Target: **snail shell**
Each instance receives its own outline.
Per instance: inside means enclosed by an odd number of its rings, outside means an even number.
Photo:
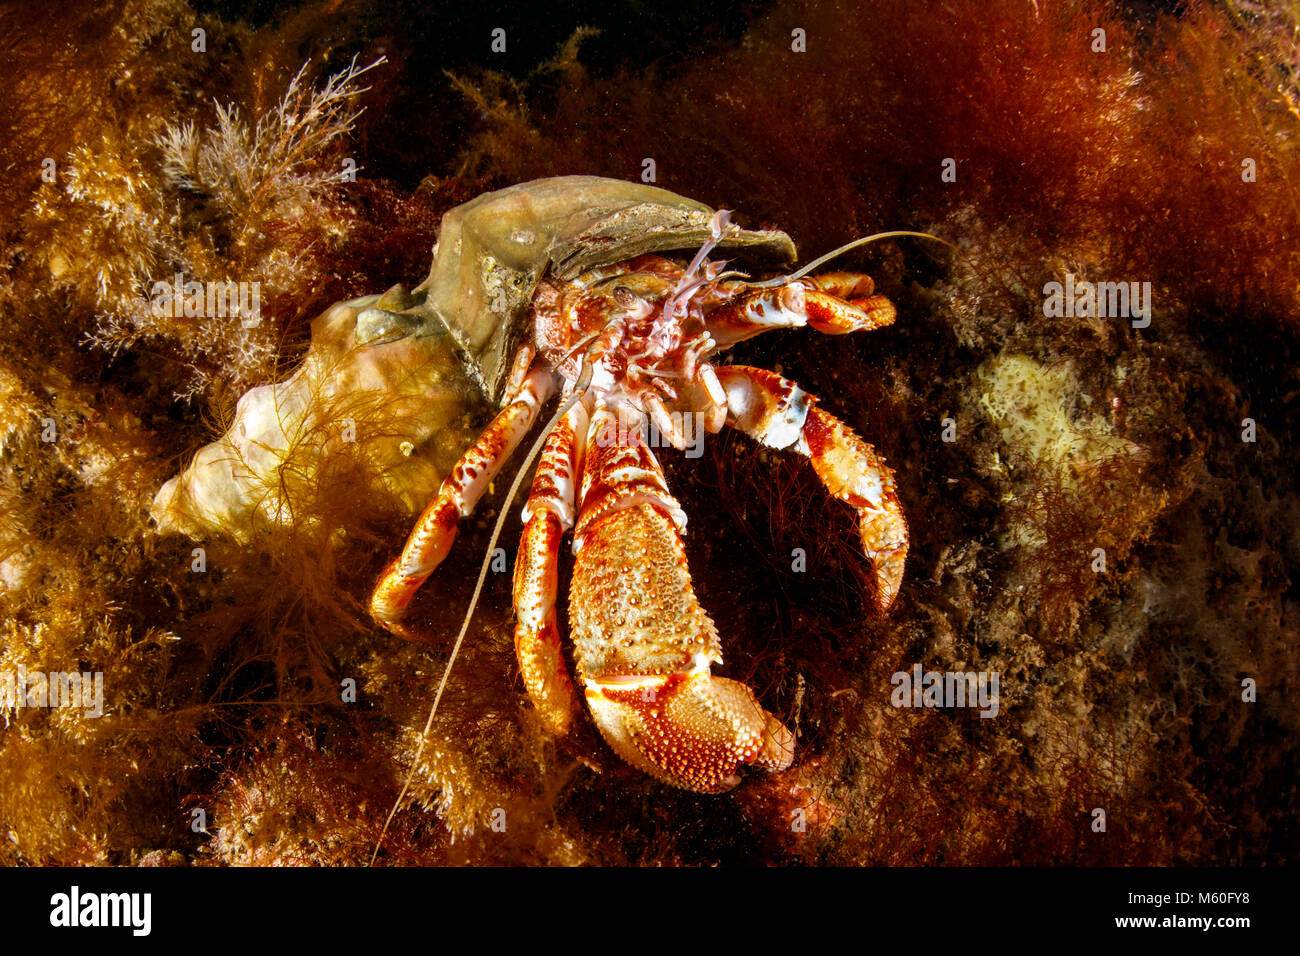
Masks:
[[[152,514],[161,533],[180,532],[199,539],[219,530],[244,542],[260,529],[314,523],[319,494],[328,494],[328,476],[351,466],[365,470],[365,483],[375,483],[396,496],[406,511],[417,512],[434,495],[443,477],[480,431],[488,412],[479,387],[464,366],[462,351],[445,329],[414,329],[402,312],[410,305],[410,295],[397,286],[382,296],[372,296],[334,305],[313,322],[311,345],[300,367],[285,382],[253,388],[240,398],[231,427],[216,441],[201,448],[187,469],[164,485],[153,501]]]

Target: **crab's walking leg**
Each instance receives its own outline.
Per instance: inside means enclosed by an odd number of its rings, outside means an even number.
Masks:
[[[515,633],[516,649],[525,687],[549,731],[558,737],[568,734],[575,706],[574,692],[561,648],[556,612],[558,556],[562,537],[575,523],[576,486],[581,470],[588,425],[588,411],[579,400],[554,427],[544,447],[523,516],[525,525],[514,572],[514,605],[518,620]]]
[[[909,541],[907,524],[897,497],[893,472],[875,450],[842,422],[816,406],[815,399],[792,382],[766,370],[744,366],[722,366],[715,370],[727,393],[728,423],[771,448],[796,451],[807,456],[829,493],[857,508],[862,546],[876,569],[876,599],[882,610],[891,607],[901,585]]]
[[[373,618],[391,632],[406,637],[414,636],[399,623],[413,595],[448,553],[454,541],[458,520],[472,513],[480,497],[536,419],[540,408],[553,390],[552,377],[549,371],[537,367],[526,375],[508,406],[493,420],[475,444],[459,460],[441,486],[437,496],[421,515],[400,556],[384,572],[371,597],[370,611]]]
[[[840,334],[873,329],[892,324],[896,316],[895,306],[885,296],[873,295],[874,283],[864,274],[837,272],[790,282],[776,288],[752,290],[708,312],[706,319],[707,328],[721,349],[774,328],[790,328],[808,325],[823,333]]]

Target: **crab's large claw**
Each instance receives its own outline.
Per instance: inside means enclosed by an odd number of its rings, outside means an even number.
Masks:
[[[711,675],[711,667],[723,660],[717,628],[694,594],[681,535],[687,518],[667,489],[659,463],[638,432],[621,430],[614,411],[600,403],[591,417],[575,546],[577,553],[570,596],[570,619],[579,672],[592,716],[609,745],[627,762],[675,786],[709,793],[725,791],[738,784],[737,769],[746,762],[770,770],[786,769],[792,761],[795,739],[779,720],[766,712],[743,683]]]
[[[766,770],[784,770],[791,765],[794,749],[794,735],[775,717],[764,710],[746,685],[733,680],[711,676],[705,668],[701,673],[674,675],[653,684],[629,685],[589,683],[585,696],[594,719],[608,743],[625,761],[675,786],[706,793],[726,792],[741,781],[736,771],[741,764],[753,764]]]

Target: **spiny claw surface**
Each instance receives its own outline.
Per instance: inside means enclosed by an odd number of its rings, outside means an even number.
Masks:
[[[768,770],[784,770],[792,764],[795,737],[778,719],[761,708],[750,689],[740,682],[711,676],[706,668],[701,672],[622,684],[615,682],[589,682],[585,696],[596,724],[613,749],[627,762],[672,785],[706,793],[724,792],[739,784],[738,766],[750,763]]]

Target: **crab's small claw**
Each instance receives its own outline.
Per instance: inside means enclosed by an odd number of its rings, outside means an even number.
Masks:
[[[712,676],[706,667],[694,673],[673,675],[647,682],[588,682],[586,697],[592,716],[609,745],[628,763],[675,786],[706,793],[726,792],[740,783],[739,766],[748,763],[774,772],[788,768],[793,760],[794,738],[790,730],[760,706],[749,688],[737,681]]]

